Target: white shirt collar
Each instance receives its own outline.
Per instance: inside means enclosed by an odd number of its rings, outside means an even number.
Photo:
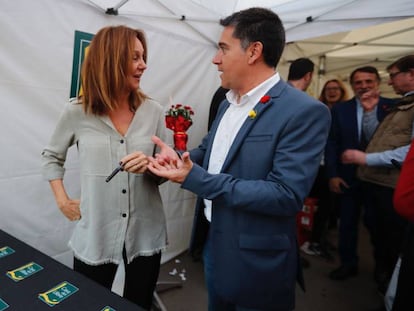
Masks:
[[[232,90],[226,93],[226,97],[230,104],[239,105],[244,105],[248,102],[253,103],[258,103],[261,98],[270,90],[270,88],[280,81],[280,75],[276,72],[275,74],[254,88],[249,91],[241,97],[238,104],[237,101],[238,95]]]

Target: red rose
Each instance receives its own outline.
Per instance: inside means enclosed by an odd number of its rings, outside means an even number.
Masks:
[[[175,118],[172,116],[166,116],[165,119],[166,127],[174,131],[175,129],[175,125],[174,127],[175,122]]]
[[[260,99],[260,103],[264,104],[268,102],[271,98],[269,95],[265,95]]]

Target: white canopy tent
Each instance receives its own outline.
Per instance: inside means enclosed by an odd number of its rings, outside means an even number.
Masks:
[[[187,36],[193,37],[198,35],[200,41],[216,42],[221,27],[217,23],[218,18],[228,15],[235,11],[253,6],[262,6],[274,10],[281,18],[286,29],[288,41],[295,41],[364,27],[409,17],[413,15],[414,6],[410,0],[397,0],[392,2],[369,0],[228,0],[224,1],[212,0],[182,0],[178,1],[168,0],[145,1],[123,0],[119,1],[109,0],[89,0],[89,3],[104,12],[155,22],[160,27],[168,31],[175,30]],[[176,21],[181,21],[183,27],[177,28]]]
[[[2,128],[0,164],[0,195],[2,199],[0,211],[0,228],[66,264],[71,266],[71,253],[66,244],[74,226],[60,214],[48,185],[40,176],[40,152],[47,142],[65,103],[69,99],[74,51],[74,31],[80,31],[93,34],[102,27],[111,24],[125,24],[145,30],[149,44],[148,68],[141,83],[144,91],[167,107],[171,102],[188,104],[195,109],[194,125],[189,130],[189,148],[194,147],[205,133],[210,100],[220,81],[215,67],[211,64],[220,30],[218,19],[234,11],[252,6],[266,6],[279,14],[287,31],[288,46],[279,69],[284,77],[287,63],[295,57],[310,56],[318,64],[321,56],[325,56],[325,74],[347,75],[354,65],[379,59],[381,64],[414,50],[410,39],[399,37],[408,29],[412,31],[413,19],[405,19],[414,16],[414,2],[410,0],[258,0],[254,1],[214,0],[91,0],[9,0],[5,0],[0,11],[0,90],[3,100],[0,122]],[[162,260],[167,260],[187,249],[193,215],[194,195],[181,189],[176,184],[166,183],[161,187],[167,216],[170,245]],[[379,38],[383,32],[392,31],[386,27],[364,35],[374,35],[374,40],[352,47],[346,57],[341,46],[354,42],[354,36],[360,28],[400,20],[403,28],[395,32],[395,38],[386,49],[397,48],[395,52],[386,52],[384,58],[377,56]],[[71,196],[79,197],[78,158],[75,150],[70,151],[65,182]],[[331,35],[327,38],[309,39],[323,35]],[[366,48],[368,52],[361,53],[358,48]],[[346,33],[334,35],[339,30]]]
[[[286,47],[280,65],[280,71],[287,70],[289,62],[299,57],[307,57],[313,60],[317,66],[318,75],[314,76],[320,79],[314,79],[310,92],[316,95],[326,80],[332,78],[338,78],[344,81],[348,81],[350,72],[357,67],[369,65],[375,66],[378,69],[382,79],[381,88],[382,95],[393,97],[396,96],[391,87],[387,86],[388,79],[388,75],[385,69],[390,63],[403,56],[414,53],[414,17],[349,31],[327,35],[319,37],[289,42]]]

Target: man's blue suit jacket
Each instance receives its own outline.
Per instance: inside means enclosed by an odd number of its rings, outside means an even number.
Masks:
[[[227,100],[222,104],[210,131],[204,139],[199,147],[191,151],[190,155],[195,164],[183,183],[182,187],[198,195],[192,239],[190,249],[194,248],[205,240],[202,230],[198,224],[203,217],[203,198],[212,200],[212,220],[209,231],[213,269],[212,275],[218,294],[229,301],[241,306],[252,308],[289,310],[294,308],[295,292],[295,282],[298,271],[298,260],[296,236],[296,213],[302,209],[304,199],[310,190],[318,169],[330,127],[330,116],[328,108],[318,101],[288,85],[282,80],[266,92],[271,98],[267,103],[258,103],[255,107],[257,117],[251,118],[247,116],[228,153],[220,174],[208,174],[207,169],[213,141],[219,123],[229,104]]]
[[[357,165],[351,164],[342,164],[340,158],[342,153],[348,149],[360,149],[360,141],[358,129],[357,110],[358,103],[354,97],[351,100],[335,104],[331,110],[332,118],[331,128],[325,151],[325,162],[328,178],[340,177],[346,181],[349,186],[354,186],[357,182],[356,175]],[[394,99],[380,97],[377,107],[377,118],[380,123],[386,115],[391,109],[395,103]]]

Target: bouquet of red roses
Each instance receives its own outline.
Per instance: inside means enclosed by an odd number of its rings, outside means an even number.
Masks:
[[[166,127],[174,131],[174,132],[178,132],[187,131],[192,124],[192,120],[191,116],[195,114],[190,106],[184,106],[180,104],[172,105],[168,111],[167,111],[165,119],[166,123]]]
[[[186,106],[179,104],[171,105],[170,109],[166,113],[165,119],[166,127],[174,131],[174,144],[176,149],[182,151],[186,150],[186,145],[188,138],[186,131],[192,124],[192,120],[191,116],[195,114],[190,106]]]

